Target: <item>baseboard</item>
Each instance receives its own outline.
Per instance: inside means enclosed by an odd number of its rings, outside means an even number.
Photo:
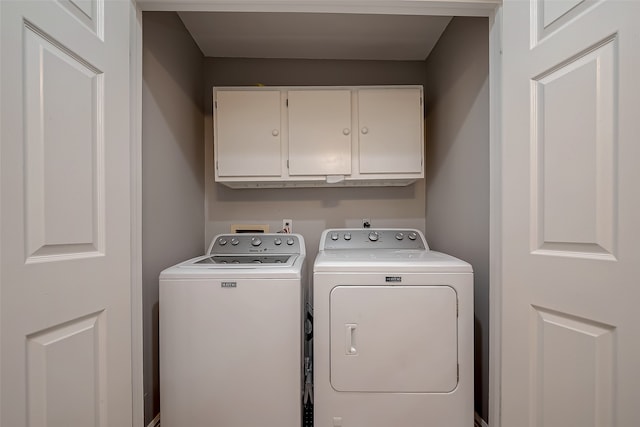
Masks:
[[[475,413],[475,427],[488,427],[488,426],[487,422],[482,419],[478,413]]]
[[[488,424],[480,417],[478,413],[475,413],[475,426],[478,427],[488,427]],[[149,424],[147,427],[160,427],[160,414],[158,414]]]
[[[488,427],[488,424],[482,419],[478,413],[475,413],[475,426],[478,427]],[[160,414],[157,414],[155,418],[149,423],[147,427],[160,427]]]
[[[158,413],[154,419],[149,423],[147,427],[160,427],[160,413]]]
[[[476,427],[489,427],[489,424],[478,415],[477,411],[475,414],[475,423]],[[149,424],[147,427],[160,427],[160,414],[158,414]]]

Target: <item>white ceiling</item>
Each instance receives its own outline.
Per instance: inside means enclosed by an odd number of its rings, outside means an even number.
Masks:
[[[308,13],[203,12],[178,12],[180,17],[205,56],[210,57],[336,59],[377,60],[423,60],[427,57],[451,19],[449,16],[336,14]]]

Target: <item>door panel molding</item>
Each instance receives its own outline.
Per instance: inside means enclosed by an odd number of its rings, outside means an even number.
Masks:
[[[614,390],[614,379],[616,351],[615,327],[592,320],[532,305],[531,310],[531,388],[532,426],[615,426],[613,414],[616,404]],[[575,411],[575,407],[581,407],[586,410]]]
[[[536,254],[593,258],[615,260],[617,236],[617,145],[616,125],[617,121],[617,37],[612,35],[531,79],[531,251]]]
[[[85,26],[101,40],[104,40],[104,0],[57,0],[68,12]]]
[[[106,412],[101,401],[105,398],[107,383],[104,311],[100,311],[27,336],[27,357],[28,389],[27,404],[30,427],[38,427],[70,425],[106,425]],[[74,353],[79,357],[67,358],[68,353]]]
[[[604,0],[572,0],[568,1],[550,0],[537,0],[531,2],[531,47],[534,47],[578,18],[582,14],[591,8],[596,6]]]
[[[25,20],[24,25],[24,85],[23,92],[25,135],[24,169],[25,173],[25,231],[27,238],[26,263],[57,261],[100,256],[104,254],[105,225],[104,220],[105,183],[104,122],[104,74],[77,53],[66,47],[44,31]]]

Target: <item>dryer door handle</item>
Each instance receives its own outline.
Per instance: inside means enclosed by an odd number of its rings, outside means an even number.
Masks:
[[[345,324],[345,355],[357,355],[356,342],[356,334],[357,324],[354,324]]]

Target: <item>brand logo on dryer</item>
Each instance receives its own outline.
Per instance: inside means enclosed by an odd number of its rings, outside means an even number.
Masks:
[[[387,276],[386,275],[385,280],[387,283],[398,283],[402,281],[402,277],[400,276]]]
[[[225,281],[221,282],[221,287],[224,288],[236,288],[237,286],[237,282],[234,282]]]

